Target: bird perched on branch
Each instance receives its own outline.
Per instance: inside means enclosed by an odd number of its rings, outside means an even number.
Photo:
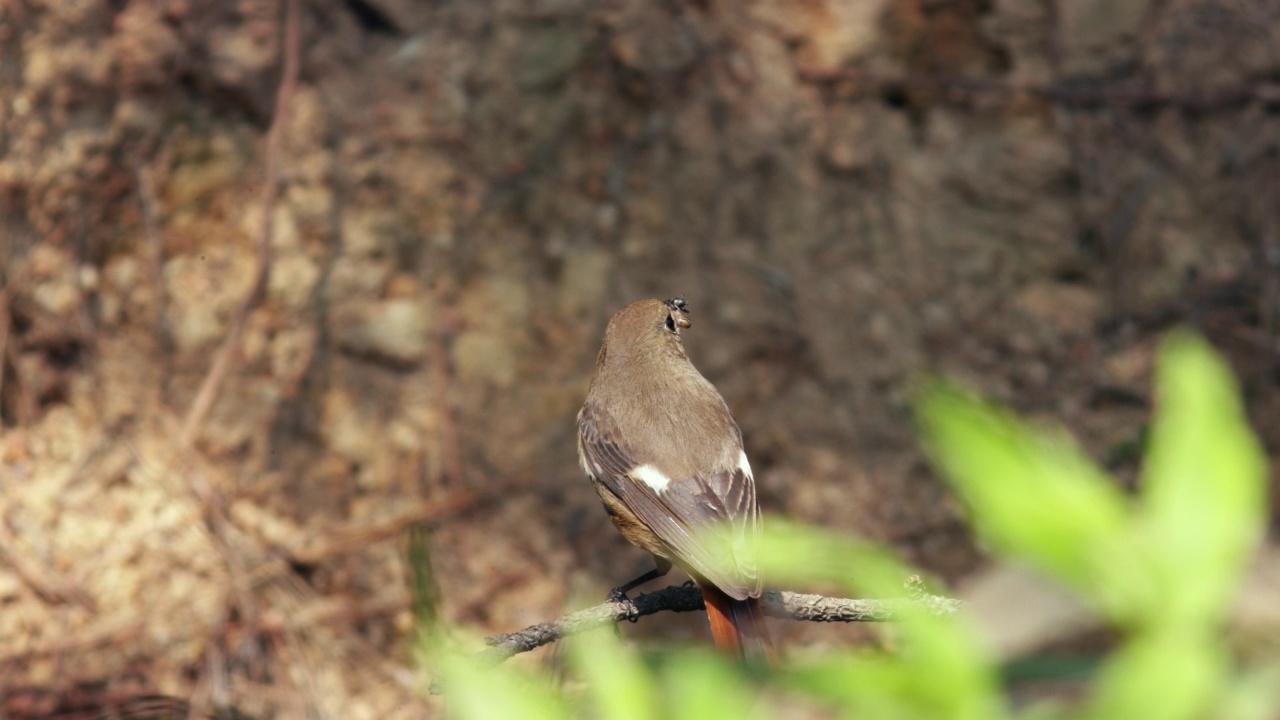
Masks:
[[[626,591],[667,573],[674,564],[689,573],[701,589],[716,647],[740,657],[773,663],[774,655],[758,600],[762,587],[754,556],[760,527],[754,480],[737,425],[720,393],[703,377],[686,356],[680,332],[690,326],[687,303],[682,296],[669,300],[640,300],[621,309],[609,321],[587,397],[579,416],[579,458],[617,528],[628,541],[652,554],[657,568],[615,589],[611,597],[626,601]]]

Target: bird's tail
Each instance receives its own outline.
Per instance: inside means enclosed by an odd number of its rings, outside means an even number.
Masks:
[[[709,583],[700,583],[715,646],[721,651],[747,661],[777,666],[777,655],[766,629],[763,612],[758,598],[734,599]]]

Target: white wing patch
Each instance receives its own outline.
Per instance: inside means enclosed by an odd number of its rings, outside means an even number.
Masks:
[[[748,481],[749,482],[753,481],[753,475],[745,450],[740,450],[738,466],[745,476]]]
[[[636,480],[646,485],[657,493],[661,493],[667,488],[671,481],[666,475],[651,465],[647,464],[642,464],[630,470],[628,474]]]
[[[577,441],[579,465],[587,476],[594,478],[600,474],[591,466],[587,454],[584,452],[582,438],[580,433]]]

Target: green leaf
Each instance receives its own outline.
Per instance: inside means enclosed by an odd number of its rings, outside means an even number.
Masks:
[[[653,675],[633,650],[625,646],[609,628],[581,634],[568,640],[572,665],[587,686],[588,695],[596,711],[592,716],[616,720],[645,720],[659,717],[656,703],[660,696]]]
[[[440,593],[433,567],[430,550],[429,524],[420,522],[410,526],[408,533],[408,563],[411,573],[412,606],[414,617],[420,627],[433,627],[437,624]]]
[[[1155,632],[1143,633],[1109,656],[1096,682],[1086,717],[1107,720],[1119,718],[1148,718],[1152,720],[1189,720],[1205,717],[1226,675],[1228,656],[1220,642],[1206,634],[1174,626]]]
[[[1144,501],[1141,533],[1158,568],[1157,590],[1161,601],[1147,621],[1153,623],[1205,622],[1221,617],[1247,562],[1262,534],[1265,517],[1265,457],[1249,426],[1239,395],[1228,368],[1203,341],[1184,333],[1171,336],[1162,347],[1156,373],[1157,411],[1152,427],[1141,492]]]
[[[963,616],[935,617],[920,609],[913,612],[904,595],[903,584],[915,572],[880,548],[822,531],[771,519],[765,525],[760,557],[761,574],[773,585],[793,587],[816,583],[837,585],[851,594],[880,598],[901,598],[905,603],[891,630],[902,650],[897,655],[844,659],[835,671],[815,670],[811,678],[796,681],[814,687],[839,688],[841,673],[847,688],[825,698],[837,700],[856,699],[859,711],[873,717],[893,717],[899,710],[908,716],[989,720],[1004,716],[995,671],[967,621]]]
[[[569,706],[558,692],[534,680],[509,663],[496,666],[482,665],[434,640],[427,640],[422,647],[420,654],[436,673],[436,684],[443,695],[449,716],[461,720],[487,720],[494,718],[517,720],[559,720],[570,716]],[[439,638],[439,633],[427,633],[426,637]]]
[[[1214,710],[1218,720],[1273,720],[1280,715],[1280,661],[1273,660],[1270,664],[1248,672],[1232,681],[1228,686],[1220,703]]]
[[[841,708],[846,717],[873,717],[878,719],[909,718],[949,718],[959,720],[997,720],[1008,715],[992,686],[965,673],[938,672],[938,665],[927,661],[927,653],[905,641],[901,649],[892,653],[850,652],[824,657],[783,670],[779,677],[783,684],[810,697],[817,697]],[[967,661],[971,667],[979,668],[984,665],[981,657],[969,657]]]
[[[1128,512],[1126,499],[1109,479],[1064,434],[1029,430],[1008,414],[950,386],[938,383],[926,391],[918,405],[918,415],[927,447],[949,483],[968,508],[975,530],[1001,554],[1025,560],[1083,592],[1089,598],[1122,614],[1128,593],[1116,592],[1115,564],[1128,552],[1123,546]]]
[[[868,597],[887,597],[903,594],[903,582],[917,572],[882,548],[864,541],[840,536],[831,532],[790,522],[777,516],[765,519],[758,552],[759,571],[771,587],[782,588],[816,583],[835,584],[852,593],[858,593]]]
[[[758,683],[750,682],[740,664],[708,651],[698,649],[685,651],[671,656],[670,662],[663,672],[663,693],[667,703],[665,718],[676,720],[705,720],[709,718],[741,718],[745,720],[773,717],[762,704],[763,694]]]
[[[779,677],[782,683],[807,697],[815,697],[829,702],[842,710],[844,717],[872,717],[885,720],[920,717],[920,708],[910,698],[909,690],[911,683],[908,669],[889,655],[854,651],[825,656],[794,665],[784,670]]]

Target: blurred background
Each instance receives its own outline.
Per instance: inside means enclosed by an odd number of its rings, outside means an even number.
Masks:
[[[1191,324],[1231,360],[1267,449],[1280,442],[1276,317],[1280,287],[1280,5],[1272,0],[493,0],[302,0],[293,14],[278,0],[5,0],[0,3],[0,705],[9,716],[94,712],[162,694],[264,717],[401,717],[429,710],[407,646],[414,622],[404,531],[416,527],[429,548],[436,610],[445,621],[499,633],[553,617],[650,567],[648,557],[619,538],[576,463],[575,423],[607,317],[632,299],[686,295],[693,313],[685,347],[738,417],[766,511],[879,541],[964,593],[994,573],[915,442],[909,407],[913,384],[929,372],[950,375],[1026,415],[1066,426],[1100,464],[1131,486],[1151,409],[1149,361],[1162,330]],[[628,636],[703,641],[703,620],[660,615],[623,630]],[[791,652],[858,641],[857,628],[777,626]],[[1016,581],[995,595],[1025,606]],[[554,650],[522,661],[555,662]]]

